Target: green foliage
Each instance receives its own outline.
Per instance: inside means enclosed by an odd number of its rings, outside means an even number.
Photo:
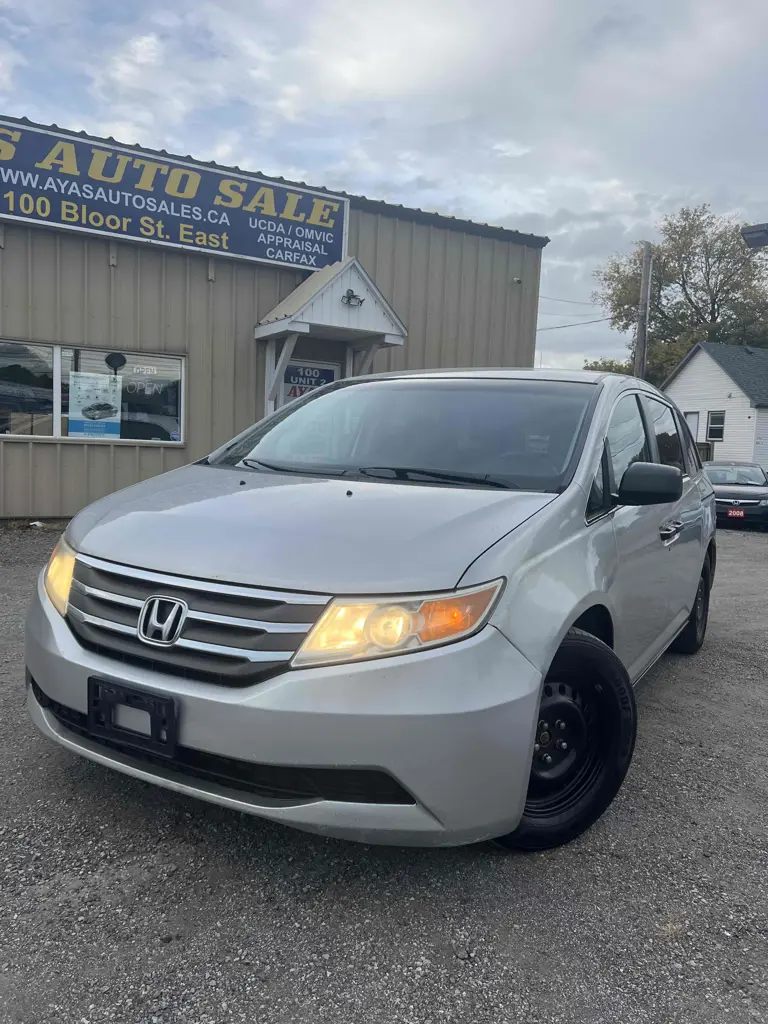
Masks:
[[[629,360],[623,361],[604,357],[599,359],[591,361],[585,361],[583,369],[593,371],[631,375],[632,371],[632,365]]]
[[[768,257],[765,250],[748,250],[740,234],[741,223],[734,218],[717,215],[705,204],[664,217],[658,226],[662,240],[653,246],[653,265],[648,335],[647,379],[659,385],[695,342],[702,341],[768,346]],[[634,334],[637,317],[642,261],[642,244],[630,253],[613,255],[595,274],[598,284],[594,297],[610,318],[613,329]],[[635,344],[632,340],[628,345],[631,353]]]

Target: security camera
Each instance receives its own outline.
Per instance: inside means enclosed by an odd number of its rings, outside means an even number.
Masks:
[[[518,284],[522,284],[522,279],[519,277],[514,277],[513,279],[513,283]]]

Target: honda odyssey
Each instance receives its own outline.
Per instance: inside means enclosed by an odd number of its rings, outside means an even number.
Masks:
[[[544,849],[572,840],[597,820],[614,798],[631,763],[636,733],[635,685],[667,648],[691,655],[703,644],[716,565],[714,496],[685,422],[670,401],[643,381],[615,375],[537,370],[453,370],[347,379],[322,387],[268,416],[199,462],[133,486],[85,508],[72,520],[39,580],[27,621],[26,655],[29,715],[46,737],[97,763],[172,790],[320,834],[374,843],[446,846],[493,839],[510,848]]]

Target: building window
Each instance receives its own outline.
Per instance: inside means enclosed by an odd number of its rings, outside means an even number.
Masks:
[[[709,442],[716,442],[724,440],[725,411],[708,412],[707,421],[707,435],[706,440]]]
[[[181,440],[181,359],[174,357],[151,356],[104,350],[63,348],[61,358],[61,393],[62,437],[102,436],[113,439],[176,442]]]
[[[48,346],[30,345],[23,343],[0,341],[0,434],[16,434],[36,436],[52,436],[54,404],[53,348]]]
[[[135,442],[183,443],[183,358],[109,350],[30,345],[0,341],[0,433],[27,436],[39,436]]]

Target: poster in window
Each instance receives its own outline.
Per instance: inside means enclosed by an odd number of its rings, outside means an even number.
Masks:
[[[120,438],[122,379],[120,375],[80,372],[69,373],[69,403],[68,436]]]

